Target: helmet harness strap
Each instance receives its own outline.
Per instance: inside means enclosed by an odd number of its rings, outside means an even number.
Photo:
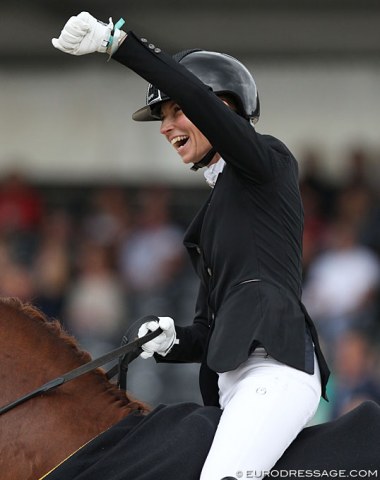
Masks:
[[[217,152],[216,151],[214,148],[210,148],[212,149],[198,162],[193,164],[193,165],[191,168],[192,171],[196,171],[200,169],[201,168],[208,166]]]

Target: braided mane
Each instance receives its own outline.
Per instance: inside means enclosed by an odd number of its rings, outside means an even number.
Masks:
[[[26,318],[36,322],[41,325],[54,337],[62,341],[72,352],[77,358],[80,364],[89,363],[92,359],[91,355],[86,351],[81,349],[76,338],[68,333],[64,328],[59,320],[49,318],[37,307],[30,303],[25,303],[16,297],[0,297],[0,306],[12,311],[13,314],[20,314]],[[109,382],[103,369],[97,368],[91,373],[99,377],[103,381],[107,390],[113,395],[115,399],[124,403],[128,403],[128,407],[133,411],[138,410],[145,412],[149,411],[149,407],[142,403],[131,399],[127,393],[119,389],[113,384]]]
[[[29,303],[25,303],[16,297],[0,297],[0,304],[7,305],[15,311],[20,313],[44,326],[52,335],[61,339],[67,345],[72,348],[79,360],[83,363],[91,361],[91,355],[87,352],[80,349],[78,342],[75,338],[66,331],[59,320],[49,318],[37,307]]]

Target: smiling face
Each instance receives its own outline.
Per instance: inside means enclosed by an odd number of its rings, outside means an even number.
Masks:
[[[162,104],[161,111],[161,124],[160,131],[167,139],[175,149],[182,159],[185,164],[199,162],[211,150],[211,144],[195,125],[189,120],[175,101],[169,100]]]

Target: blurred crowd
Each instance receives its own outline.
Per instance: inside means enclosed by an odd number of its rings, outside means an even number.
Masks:
[[[126,330],[135,320],[146,315],[172,316],[178,324],[184,325],[192,322],[197,286],[197,280],[188,261],[182,242],[183,233],[189,221],[208,193],[206,188],[190,198],[186,192],[154,185],[131,188],[124,186],[100,186],[89,189],[73,202],[69,192],[61,188],[59,202],[49,189],[34,185],[19,171],[3,173],[0,182],[0,296],[15,296],[35,304],[50,317],[59,319],[70,332],[76,336],[83,347],[96,357],[118,346]],[[364,149],[356,148],[348,153],[339,182],[333,182],[323,169],[318,151],[310,150],[301,160],[300,186],[305,210],[304,250],[304,289],[303,300],[316,324],[333,373],[328,387],[329,403],[323,402],[319,416],[320,421],[336,418],[368,398],[380,404],[380,196],[379,161]],[[152,360],[137,359],[130,367],[128,387],[135,396],[152,404],[186,401],[201,402],[197,384],[198,366],[157,364]]]
[[[379,158],[373,158],[365,149],[357,148],[350,151],[342,170],[339,184],[334,184],[324,179],[320,172],[318,156],[313,151],[304,157],[304,168],[300,183],[305,212],[304,249],[304,279],[303,300],[318,328],[332,372],[329,388],[330,404],[324,404],[324,418],[336,418],[355,407],[364,400],[372,400],[380,404],[380,220],[380,195]]]

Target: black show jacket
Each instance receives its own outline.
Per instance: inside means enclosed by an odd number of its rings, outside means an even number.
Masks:
[[[177,327],[179,342],[166,357],[156,357],[161,362],[202,362],[201,377],[201,390],[206,404],[217,404],[216,372],[224,372],[234,369],[244,361],[258,344],[264,346],[268,353],[280,362],[309,373],[313,372],[312,352],[314,343],[322,376],[322,392],[324,396],[329,371],[319,346],[317,334],[310,318],[301,302],[303,211],[298,184],[298,169],[296,160],[284,144],[273,136],[258,134],[248,121],[231,110],[205,85],[186,69],[145,39],[138,39],[131,31],[113,57],[164,92],[181,106],[184,113],[202,132],[225,161],[226,165],[208,199],[188,228],[184,241],[194,267],[200,279],[200,288],[193,323],[187,327]]]

